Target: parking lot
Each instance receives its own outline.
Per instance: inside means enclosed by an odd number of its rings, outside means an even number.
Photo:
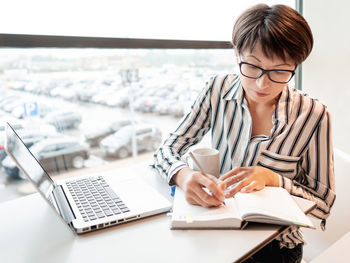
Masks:
[[[146,123],[160,134],[161,140],[174,129],[183,115],[189,108],[195,98],[202,83],[195,89],[187,89],[185,93],[182,87],[178,92],[175,85],[171,89],[168,84],[158,85],[157,89],[152,89],[147,86],[133,85],[128,91],[124,89],[127,95],[127,103],[115,105],[92,101],[100,93],[108,93],[110,98],[122,98],[119,86],[114,97],[112,92],[98,92],[90,96],[88,100],[85,95],[84,100],[56,94],[48,94],[33,88],[34,83],[2,82],[3,103],[0,99],[1,114],[5,116],[2,121],[6,120],[23,125],[26,129],[38,127],[44,123],[54,126],[59,134],[71,137],[85,145],[87,141],[87,134],[102,130],[114,122],[124,120],[134,123]],[[127,163],[138,162],[146,159],[151,160],[155,147],[154,143],[150,147],[137,146],[138,140],[135,147],[144,149],[133,156],[131,147],[129,153],[122,158],[118,155],[108,155],[100,146],[100,142],[95,145],[88,145],[88,158],[84,160],[82,166],[73,167],[63,171],[50,171],[51,175],[78,174],[82,171],[90,170],[112,165],[114,167]],[[0,174],[0,201],[9,200],[23,194],[29,193],[34,190],[27,185],[25,181],[12,178],[2,166]],[[180,114],[173,114],[165,110],[156,111],[157,106],[162,104],[182,109]],[[38,110],[34,116],[27,113],[21,115],[21,110],[34,103]],[[73,115],[74,122],[61,122],[57,121],[65,114]],[[65,87],[66,92],[61,94],[71,94],[72,84]],[[99,88],[109,88],[113,85],[104,85]],[[121,138],[122,142],[128,139]],[[59,111],[59,115],[54,114]],[[155,143],[160,144],[160,140]],[[112,99],[109,101],[118,101]],[[155,104],[150,107],[151,103]]]

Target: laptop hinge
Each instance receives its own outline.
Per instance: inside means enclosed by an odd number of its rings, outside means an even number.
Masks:
[[[66,196],[61,186],[59,185],[58,185],[54,188],[53,192],[59,211],[66,222],[70,225],[73,219],[74,221],[75,217],[70,205],[67,200]]]

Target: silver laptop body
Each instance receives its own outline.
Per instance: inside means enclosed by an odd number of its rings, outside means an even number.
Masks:
[[[41,195],[57,213],[60,217],[70,228],[75,233],[83,233],[127,222],[169,211],[172,204],[153,188],[136,176],[131,174],[120,174],[112,173],[108,175],[89,175],[81,176],[59,181],[55,183],[41,165],[32,152],[28,149],[9,123],[7,123],[5,137],[5,149],[7,153],[15,162],[18,167],[29,180],[36,188]]]

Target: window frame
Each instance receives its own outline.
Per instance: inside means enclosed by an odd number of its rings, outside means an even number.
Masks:
[[[87,37],[70,36],[48,35],[9,34],[0,34],[0,48],[103,48],[130,49],[232,49],[232,44],[228,41],[213,41],[191,40],[178,40],[156,39],[126,38]],[[302,65],[299,66],[296,71],[295,78],[295,88],[301,90],[302,88]],[[303,0],[295,0],[295,9],[301,14],[303,14]]]

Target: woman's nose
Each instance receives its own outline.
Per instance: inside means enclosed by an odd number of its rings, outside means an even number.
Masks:
[[[270,79],[268,78],[267,74],[263,74],[260,78],[256,79],[257,86],[261,89],[265,89],[265,88],[269,87],[270,83]]]

